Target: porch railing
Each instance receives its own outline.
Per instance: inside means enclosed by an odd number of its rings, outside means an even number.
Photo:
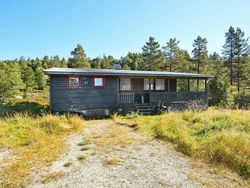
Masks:
[[[178,92],[160,93],[156,93],[152,92],[150,96],[150,102],[153,103],[157,103],[159,100],[165,103],[178,102],[182,102],[196,100],[201,100],[205,102],[206,100],[206,92]]]
[[[130,92],[121,92],[123,93],[119,93],[118,100],[119,104],[134,104],[134,93]]]
[[[151,92],[150,97],[150,102],[152,103],[156,103],[160,101],[165,103],[182,102],[188,101],[201,100],[207,103],[207,93],[205,92],[169,92],[165,93],[157,92]],[[118,94],[118,103],[121,104],[134,104],[135,98],[134,100],[135,94],[132,92],[122,92]]]

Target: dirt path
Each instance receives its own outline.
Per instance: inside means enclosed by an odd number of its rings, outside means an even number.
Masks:
[[[161,187],[200,187],[204,185],[199,181],[195,181],[188,178],[192,169],[191,164],[188,158],[182,156],[173,149],[171,145],[142,135],[138,133],[131,128],[115,124],[112,120],[97,120],[93,121],[86,121],[87,125],[82,135],[72,135],[69,139],[69,151],[50,166],[43,169],[35,176],[34,180],[29,187],[91,187]],[[89,142],[85,147],[86,150],[81,151],[82,146],[78,146],[79,142],[89,140]],[[72,165],[68,167],[63,167],[66,162],[72,162]],[[85,156],[87,159],[78,160],[78,156]]]

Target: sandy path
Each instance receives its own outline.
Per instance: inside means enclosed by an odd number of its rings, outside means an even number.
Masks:
[[[94,121],[87,121],[87,125],[82,135],[73,135],[68,139],[69,151],[56,161],[50,166],[43,169],[35,176],[34,180],[29,187],[81,187],[155,187],[200,187],[203,185],[197,181],[193,181],[188,178],[188,175],[192,169],[189,159],[182,156],[173,149],[171,145],[142,135],[138,133],[131,128],[115,124],[112,120],[96,120]],[[90,140],[87,146],[90,150],[81,151],[81,146],[78,146],[78,143],[85,140]],[[85,160],[80,161],[76,158],[81,155],[87,156]],[[62,166],[68,161],[72,162],[72,166],[66,167]]]

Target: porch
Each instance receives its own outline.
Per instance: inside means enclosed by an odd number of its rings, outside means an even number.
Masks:
[[[195,101],[199,101],[205,108],[208,102],[208,92],[207,79],[199,79],[199,81],[196,79],[191,80],[197,82],[195,91],[191,91],[190,86],[190,79],[164,78],[128,78],[131,79],[131,86],[127,87],[131,89],[128,91],[121,91],[121,81],[119,81],[119,87],[120,89],[118,93],[118,101],[117,99],[119,105],[134,105],[147,104],[150,106],[156,105],[159,101],[167,105],[184,105],[189,102]],[[186,91],[178,91],[179,87],[178,88],[178,83],[184,83]],[[201,82],[203,87],[200,91]],[[161,83],[162,85],[158,84],[156,83]]]

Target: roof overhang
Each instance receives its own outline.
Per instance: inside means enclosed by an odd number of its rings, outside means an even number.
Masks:
[[[127,70],[123,70],[103,69],[87,69],[67,68],[52,68],[44,70],[44,73],[48,75],[81,75],[90,76],[94,75],[111,76],[131,77],[157,77],[174,78],[178,78],[203,79],[216,77],[213,75],[200,74],[184,73],[172,72],[152,71],[147,71]]]

